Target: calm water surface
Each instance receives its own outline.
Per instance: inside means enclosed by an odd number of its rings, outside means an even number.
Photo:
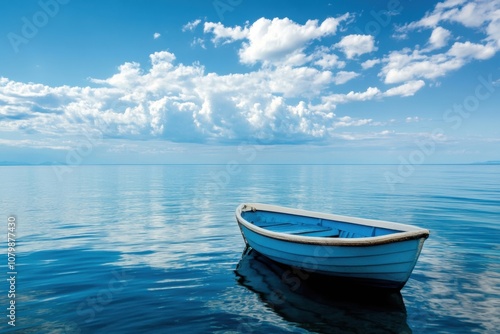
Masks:
[[[7,234],[7,217],[11,214],[17,217],[16,332],[24,333],[291,333],[491,333],[500,328],[500,166],[418,166],[404,182],[391,187],[385,178],[387,172],[397,173],[397,166],[228,166],[222,165],[170,166],[75,166],[60,179],[52,167],[0,167],[2,234]],[[244,201],[262,202],[313,210],[414,224],[432,230],[413,274],[401,293],[384,294],[374,291],[360,292],[333,286],[327,281],[280,266],[253,252],[244,252],[244,244],[234,218],[235,206]],[[8,283],[2,278],[0,304],[4,313],[0,326],[2,333],[14,330],[7,323]],[[7,244],[4,236],[0,254],[7,264]],[[8,277],[6,264],[2,276]]]

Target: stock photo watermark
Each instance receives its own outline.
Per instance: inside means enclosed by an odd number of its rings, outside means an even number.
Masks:
[[[16,257],[16,234],[17,222],[16,217],[10,215],[7,219],[7,275],[8,289],[7,296],[8,300],[7,311],[7,322],[10,327],[16,327],[16,307],[17,309],[16,300],[16,287],[18,282],[16,264],[17,264]]]
[[[194,189],[194,193],[193,202],[194,206],[200,206],[202,203],[202,198],[205,198],[209,194],[213,195],[218,193],[229,185],[233,179],[235,177],[240,174],[242,170],[241,166],[244,164],[249,164],[255,161],[258,155],[258,152],[263,150],[263,145],[250,145],[247,143],[242,143],[237,148],[239,159],[232,160],[226,163],[223,168],[215,172],[210,172],[210,181],[205,186],[202,191],[198,188]]]
[[[64,164],[60,165],[52,165],[52,168],[58,178],[59,182],[63,181],[64,174],[72,173],[73,169],[83,164],[85,158],[89,156],[94,151],[95,147],[102,143],[103,137],[102,132],[92,134],[84,133],[84,139],[78,142],[78,146],[75,147],[67,152],[65,158]]]
[[[280,281],[283,285],[283,289],[277,286],[271,291],[269,296],[266,300],[267,306],[273,310],[278,308],[287,303],[286,293],[282,290],[288,290],[292,292],[298,291],[302,285],[311,277],[311,274],[315,274],[318,270],[319,264],[316,258],[322,254],[331,255],[333,251],[327,247],[323,246],[317,246],[314,250],[313,255],[309,256],[304,256],[299,267],[294,266],[288,266],[288,269],[281,273],[280,277]],[[238,333],[250,333],[259,332],[259,330],[255,328],[255,322],[250,322],[248,319],[241,322],[237,329]],[[299,268],[304,267],[309,268],[306,270]]]
[[[61,6],[70,2],[70,0],[41,0],[37,3],[40,9],[30,16],[25,16],[21,17],[21,26],[19,32],[8,32],[7,37],[11,46],[15,53],[20,52],[20,46],[28,44],[31,40],[37,36],[40,30],[46,26],[50,21],[53,18],[60,12]]]
[[[370,11],[370,15],[373,19],[365,24],[364,29],[357,27],[354,29],[360,34],[366,34],[374,36],[378,35],[382,29],[388,27],[392,20],[392,16],[398,15],[403,9],[400,0],[388,0],[386,9],[378,11],[372,10]]]
[[[388,171],[384,173],[385,180],[391,190],[394,191],[397,184],[402,183],[415,172],[416,166],[424,164],[427,158],[435,153],[436,149],[441,141],[444,137],[445,131],[441,128],[435,128],[427,139],[423,140],[418,140],[414,142],[416,147],[406,156],[402,155],[398,156],[399,164],[397,168],[397,172]],[[495,81],[490,73],[487,78],[480,76],[477,79],[478,83],[474,89],[474,93],[467,96],[463,99],[461,103],[456,103],[442,113],[442,120],[453,129],[456,130],[460,128],[464,120],[468,119],[473,113],[478,111],[481,102],[490,98],[496,90]]]
[[[242,0],[213,0],[212,4],[218,16],[221,21],[224,20],[224,14],[227,12],[231,12],[244,1]]]
[[[113,271],[112,276],[105,287],[99,290],[95,295],[88,297],[78,305],[76,312],[78,316],[85,318],[83,323],[88,323],[95,319],[96,315],[104,310],[106,306],[113,302],[115,299],[117,294],[123,291],[128,284],[128,280],[134,278],[134,276],[129,274],[125,269],[120,271]]]

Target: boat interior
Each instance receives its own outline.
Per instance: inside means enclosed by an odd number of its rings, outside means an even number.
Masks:
[[[247,221],[254,225],[265,229],[274,232],[313,237],[338,238],[356,238],[380,236],[402,232],[401,230],[395,230],[383,227],[372,226],[343,221],[331,220],[313,217],[303,216],[266,211],[245,211],[240,215]]]

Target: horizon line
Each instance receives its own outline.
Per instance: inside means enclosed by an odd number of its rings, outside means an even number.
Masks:
[[[52,166],[69,166],[73,167],[86,166],[175,166],[190,165],[194,166],[199,165],[208,165],[218,166],[232,164],[231,162],[223,163],[94,163],[80,164],[50,163],[36,163],[14,162],[0,162],[0,167],[21,166],[43,167]],[[253,166],[263,166],[267,165],[288,166],[286,165],[295,166],[344,166],[349,165],[354,166],[358,165],[360,166],[364,165],[379,166],[397,166],[402,164],[400,163],[236,163],[236,165]],[[500,165],[500,161],[489,161],[485,162],[452,163],[434,163],[418,164],[422,166],[447,165]]]

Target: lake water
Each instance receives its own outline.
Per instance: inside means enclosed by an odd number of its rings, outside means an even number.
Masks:
[[[70,166],[63,173],[51,166],[0,167],[2,234],[0,253],[4,262],[4,278],[9,278],[7,264],[7,221],[10,214],[16,217],[16,327],[8,326],[9,282],[2,278],[0,303],[3,314],[1,332],[38,333],[305,333],[492,333],[500,327],[500,166],[462,165],[417,166],[396,184],[388,182],[388,175],[398,175],[398,166],[234,165],[181,165],[125,166]],[[373,291],[353,291],[296,273],[295,280],[283,279],[287,270],[253,252],[243,254],[244,243],[234,218],[234,211],[239,202],[261,202],[326,212],[413,224],[432,230],[413,273],[401,293],[383,294]]]

